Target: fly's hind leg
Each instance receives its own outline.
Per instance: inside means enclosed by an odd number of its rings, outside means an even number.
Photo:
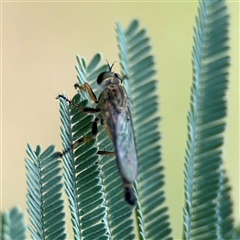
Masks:
[[[79,139],[74,142],[74,144],[72,144],[69,148],[65,149],[62,153],[59,153],[60,158],[61,158],[66,154],[72,149],[74,149],[80,145],[82,143],[90,141],[93,139],[94,139],[96,138],[92,136],[90,137],[84,137]],[[97,153],[98,155],[111,156],[115,156],[115,152],[105,151],[98,151]]]
[[[71,146],[66,149],[61,153],[60,152],[60,157],[62,157],[66,154],[71,150],[76,148],[81,144],[85,142],[91,141],[92,140],[96,138],[98,131],[98,121],[99,121],[98,117],[96,117],[92,125],[92,136],[85,136],[75,141]],[[100,155],[115,156],[115,153],[113,152],[103,151],[99,151],[96,153]]]
[[[99,151],[96,153],[100,155],[111,156],[115,156],[116,155],[115,152],[105,151]]]
[[[96,138],[98,130],[97,124],[99,119],[96,117],[94,120],[94,121],[92,125],[92,136],[85,136],[81,138],[80,138],[74,142],[71,146],[64,150],[60,155],[60,157],[64,156],[66,154],[71,150],[76,148],[81,144],[85,142],[86,142],[90,141]]]
[[[92,136],[87,137],[85,136],[81,138],[80,138],[77,140],[70,146],[61,153],[59,154],[61,158],[73,149],[77,148],[79,145],[85,142],[91,141],[92,140],[96,138]]]
[[[92,128],[92,133],[94,138],[96,137],[98,132],[98,128],[97,123],[99,119],[96,117],[93,123]],[[115,156],[115,152],[103,151],[98,151],[97,154],[102,155],[111,156]],[[103,124],[103,120],[101,118],[101,124]]]

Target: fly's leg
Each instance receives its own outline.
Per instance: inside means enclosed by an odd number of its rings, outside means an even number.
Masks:
[[[96,117],[92,125],[92,136],[85,136],[81,138],[80,138],[74,142],[71,146],[64,150],[60,155],[60,157],[64,156],[66,154],[71,150],[76,148],[81,144],[85,142],[91,141],[92,140],[96,138],[98,130],[97,125],[97,123],[99,119]]]
[[[82,143],[90,141],[96,138],[92,136],[88,137],[84,136],[86,137],[83,137],[75,141],[71,146],[66,149],[61,153],[59,153],[60,158],[61,158],[71,150],[76,148]]]
[[[99,119],[96,117],[93,123],[92,128],[92,133],[94,139],[96,137],[98,132],[98,128],[97,124]],[[103,151],[98,151],[97,154],[102,155],[111,156],[115,156],[115,152]],[[101,124],[103,120],[101,118]]]
[[[91,140],[95,139],[95,138],[97,134],[97,124],[98,118],[95,118],[95,119],[92,126],[92,131],[93,135],[91,136],[85,136],[81,138],[80,138],[77,140],[70,146],[61,153],[60,152],[60,156],[61,158],[71,150],[76,148],[81,144],[85,142],[91,141]]]
[[[96,138],[98,131],[98,121],[99,121],[98,117],[96,117],[92,125],[92,136],[86,137],[86,136],[79,139],[74,142],[71,146],[66,149],[61,153],[59,153],[59,155],[61,158],[71,150],[76,148],[81,144],[92,140]],[[63,95],[59,95],[58,98],[60,98],[60,97],[64,99],[71,104],[76,107],[82,112],[87,113],[94,113],[99,111],[97,109],[89,108],[83,108],[80,106],[76,104],[75,104],[64,96]],[[103,151],[99,151],[96,153],[100,155],[115,156],[115,153],[113,152]]]
[[[74,149],[82,143],[90,141],[96,138],[98,132],[98,128],[97,124],[99,119],[96,117],[93,123],[92,128],[92,136],[88,137],[83,137],[77,140],[68,148],[61,153],[60,152],[60,157],[61,157],[67,153],[72,149]],[[100,111],[100,109],[91,108],[87,107],[83,108],[83,107],[75,103],[67,98],[63,95],[59,94],[56,98],[56,99],[60,99],[61,98],[68,102],[71,105],[76,107],[79,111],[87,114],[90,113],[96,113]],[[81,86],[77,84],[73,85],[76,87],[74,88],[79,88],[80,90],[87,91],[91,99],[96,103],[98,103],[97,99],[89,84],[87,83],[86,83],[82,86]],[[111,156],[115,156],[115,152],[103,151],[98,151],[97,154],[102,155]],[[102,119],[101,120],[101,124],[103,124]]]
[[[57,99],[61,98],[68,102],[71,105],[75,106],[80,112],[87,113],[96,113],[100,111],[100,109],[88,108],[90,107],[84,108],[70,100],[63,95],[59,94],[56,98]],[[93,91],[91,87],[88,83],[84,83],[84,85],[82,86],[76,83],[75,86],[74,84],[75,89],[79,89],[83,91],[87,91],[92,101],[94,101],[97,105],[98,101],[97,98]]]
[[[86,136],[79,139],[74,142],[70,147],[66,149],[61,153],[60,152],[60,157],[61,157],[68,153],[71,149],[75,149],[76,148],[81,144],[85,142],[91,141],[92,140],[96,138],[98,132],[98,128],[97,124],[99,119],[96,117],[92,125],[92,136],[86,137]],[[115,156],[115,152],[103,151],[98,151],[97,154],[102,155],[111,156]]]
[[[103,151],[99,151],[96,153],[100,155],[111,156],[115,156],[115,152]]]
[[[131,206],[135,206],[137,199],[135,195],[134,190],[133,183],[128,183],[130,182],[123,181],[124,191],[125,199]]]
[[[92,136],[88,137],[83,137],[77,140],[70,146],[61,153],[59,154],[61,158],[62,157],[66,154],[72,149],[74,149],[82,143],[90,141],[96,137],[97,133],[97,121],[100,119],[96,118],[95,119],[92,126]],[[100,111],[99,109],[92,108],[88,107],[84,107],[84,109],[82,106],[75,103],[67,98],[63,95],[59,94],[56,98],[56,99],[60,99],[61,98],[68,102],[71,105],[77,108],[80,112],[88,114],[89,113],[96,113]]]
[[[76,83],[74,86],[76,90],[77,89],[84,91],[87,91],[89,95],[93,102],[98,103],[98,101],[95,94],[94,93],[91,87],[88,83],[84,83],[84,85],[82,86]]]
[[[99,109],[91,108],[87,107],[83,108],[83,107],[75,103],[67,98],[63,95],[59,94],[56,98],[56,99],[60,99],[61,98],[68,102],[71,105],[77,108],[79,111],[87,114],[88,113],[96,113],[100,111]]]

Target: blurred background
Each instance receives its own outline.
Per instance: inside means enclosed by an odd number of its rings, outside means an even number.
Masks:
[[[75,93],[73,85],[77,81],[75,67],[77,54],[84,56],[89,61],[95,53],[100,52],[111,63],[118,59],[118,52],[115,31],[115,22],[119,19],[125,29],[133,18],[138,18],[141,22],[141,27],[147,28],[153,47],[152,52],[156,59],[157,77],[159,84],[160,106],[163,160],[165,168],[166,182],[165,189],[174,239],[181,239],[182,233],[182,212],[184,198],[183,189],[183,171],[187,132],[187,113],[189,109],[190,91],[192,76],[191,55],[193,40],[193,28],[198,5],[198,1],[150,2],[69,2],[2,2],[1,6],[2,36],[2,76],[1,80],[2,120],[1,188],[2,199],[1,206],[5,211],[15,205],[19,205],[26,213],[26,196],[27,192],[26,179],[26,172],[24,158],[28,156],[25,151],[27,142],[35,148],[39,143],[44,149],[52,144],[56,145],[57,150],[61,151],[59,108],[59,103],[55,98],[58,93],[66,92],[70,99]],[[234,204],[234,216],[236,220],[240,219],[239,212],[239,85],[239,3],[228,1],[231,18],[230,40],[231,50],[231,58],[230,79],[228,95],[229,105],[224,152],[225,164],[232,188],[232,197]],[[119,71],[119,64],[115,63],[114,71]],[[71,228],[68,232],[71,239]]]

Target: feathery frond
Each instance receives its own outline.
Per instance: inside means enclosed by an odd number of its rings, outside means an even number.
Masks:
[[[139,26],[139,21],[133,20],[126,31],[118,21],[116,26],[121,72],[129,98],[129,103],[132,113],[138,156],[138,178],[135,184],[135,190],[137,194],[137,203],[135,209],[130,208],[124,199],[122,183],[115,157],[103,156],[98,156],[98,150],[114,151],[113,145],[102,126],[98,127],[98,136],[86,142],[76,144],[77,140],[92,136],[92,125],[95,115],[82,113],[76,106],[87,107],[95,107],[87,92],[79,91],[72,99],[73,105],[69,104],[66,99],[60,98],[61,134],[63,149],[63,161],[65,190],[68,198],[74,235],[74,239],[166,239],[171,239],[168,209],[164,204],[165,200],[164,185],[164,170],[161,157],[160,133],[159,100],[157,96],[157,80],[155,80],[155,62],[151,52],[151,43],[146,31]],[[228,180],[222,166],[222,152],[223,138],[222,134],[225,128],[226,102],[225,98],[227,85],[229,59],[227,55],[228,23],[228,16],[224,1],[211,1],[201,0],[194,39],[193,60],[194,76],[192,90],[190,111],[188,117],[188,128],[189,132],[187,145],[185,167],[185,193],[186,199],[184,211],[184,239],[222,239],[226,238],[237,239],[238,232],[233,228],[232,207],[229,191]],[[30,158],[26,159],[28,191],[28,208],[31,224],[30,229],[33,239],[66,239],[62,194],[61,195],[62,183],[59,156],[52,145],[42,153],[39,145],[35,152],[29,144],[27,151]],[[89,63],[82,57],[78,55],[76,68],[79,85],[83,85],[88,82],[98,98],[102,90],[97,85],[96,79],[100,73],[108,69],[106,64],[101,64],[102,58],[101,54],[96,54]],[[9,226],[11,215],[3,215],[3,231],[7,237],[10,231]],[[137,237],[133,232],[135,226],[137,230]]]
[[[111,157],[99,157],[97,154],[98,148],[95,139],[79,146],[74,152],[73,156],[71,152],[64,157],[64,162],[67,162],[69,166],[65,168],[65,177],[67,189],[71,189],[68,194],[72,216],[76,219],[73,223],[74,229],[78,229],[78,234],[75,233],[75,239],[82,237],[93,239],[107,239],[111,236],[115,238],[119,238],[119,233],[122,228],[118,231],[116,226],[121,226],[114,220],[121,218],[122,213],[117,212],[127,205],[121,201],[122,197],[121,192],[121,182],[118,175],[116,165],[115,158]],[[62,129],[62,136],[67,136],[68,139],[63,138],[64,146],[65,150],[69,146],[76,140],[86,135],[91,135],[91,127],[94,115],[81,113],[78,109],[70,106],[70,116],[65,109],[61,114],[62,121],[65,125]],[[81,85],[88,81],[97,96],[99,91],[96,91],[96,78],[102,71],[106,71],[106,65],[102,66],[98,66],[102,58],[100,54],[96,54],[87,66],[85,58],[77,56],[78,65],[76,65],[79,83]],[[112,143],[108,140],[105,132],[99,127],[98,145],[102,149],[108,151],[113,150]],[[85,92],[80,91],[73,99],[74,102],[83,106],[92,105],[91,100]],[[67,108],[65,101],[60,101],[61,108]],[[120,199],[111,200],[117,196]],[[127,227],[129,223],[126,218]],[[118,205],[120,201],[123,205]],[[126,211],[123,216],[126,217]],[[121,224],[125,223],[122,220]],[[68,160],[65,159],[70,156]],[[71,118],[71,124],[69,121]]]
[[[101,182],[103,186],[106,210],[107,216],[106,214],[105,223],[109,231],[108,233],[110,238],[117,239],[121,239],[126,236],[129,240],[134,239],[133,228],[133,220],[131,219],[132,211],[126,203],[123,197],[123,193],[122,182],[118,171],[115,157],[103,156],[99,156],[99,166],[101,170]],[[81,78],[80,65],[81,59],[82,58],[78,57],[78,78],[81,85],[88,81],[96,95],[98,97],[102,90],[97,84],[96,80],[98,75],[102,72],[108,70],[106,63],[100,67],[96,66],[96,61],[97,55],[95,55],[93,59],[87,67],[87,69],[89,72],[89,76],[86,80]],[[97,139],[98,146],[100,150],[110,151],[114,151],[113,143],[110,140],[102,126],[98,127],[98,135]],[[90,71],[94,65],[95,61],[95,65],[96,71]]]
[[[231,188],[229,186],[225,171],[221,169],[218,193],[216,201],[217,206],[216,207],[218,220],[217,227],[217,234],[219,239],[234,239],[235,234],[236,236],[235,229],[233,228],[234,224],[233,218],[232,216],[233,204],[231,200],[230,193]]]
[[[38,145],[35,152],[29,144],[28,145],[27,152],[30,157],[25,159],[28,172],[27,179],[28,190],[27,199],[28,210],[30,217],[31,226],[29,226],[32,235],[32,239],[66,239],[65,227],[65,223],[64,219],[65,215],[64,210],[64,203],[62,199],[62,195],[61,170],[59,157],[59,153],[54,152],[55,147],[53,146],[48,147],[42,154],[41,151],[41,147]]]
[[[140,239],[168,239],[171,231],[168,220],[167,208],[163,204],[165,200],[165,195],[163,190],[164,182],[163,167],[161,164],[161,153],[159,125],[160,119],[158,112],[159,108],[159,101],[157,95],[157,80],[154,79],[155,71],[154,57],[150,54],[151,48],[150,40],[145,29],[141,29],[137,20],[133,20],[126,31],[122,27],[118,21],[116,29],[118,44],[122,70],[122,75],[128,79],[125,82],[127,91],[133,104],[132,111],[138,154],[139,167],[137,183],[138,203],[135,210],[138,221],[137,225]]]
[[[1,217],[1,222],[0,227],[1,227],[0,231],[1,237],[2,240],[19,240],[26,239],[26,228],[25,223],[24,216],[20,209],[17,207],[13,207],[9,212],[7,211],[2,212]]]
[[[229,217],[231,206],[228,206],[227,212],[223,212],[223,204],[230,201],[228,192],[229,188],[225,186],[225,177],[222,176],[222,157],[223,133],[226,123],[224,119],[227,110],[226,101],[226,94],[228,79],[229,56],[227,55],[228,45],[228,25],[229,18],[225,1],[205,1],[200,1],[200,5],[194,37],[193,62],[193,66],[194,76],[191,97],[191,104],[190,111],[188,115],[188,136],[185,167],[185,195],[184,220],[184,230],[183,235],[184,239],[223,239],[232,227],[232,221]]]

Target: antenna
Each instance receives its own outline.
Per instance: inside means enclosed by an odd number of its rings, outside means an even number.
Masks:
[[[116,62],[118,61],[114,61],[110,67],[108,60],[107,62],[107,58],[106,60],[109,70],[109,72],[112,72],[112,68],[113,68],[115,62]]]

